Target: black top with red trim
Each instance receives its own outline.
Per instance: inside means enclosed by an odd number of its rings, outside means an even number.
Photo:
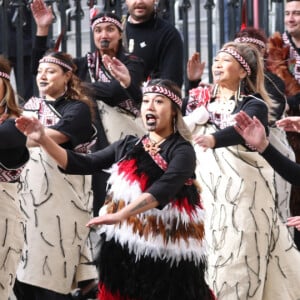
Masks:
[[[187,186],[185,183],[189,178],[195,178],[194,173],[196,162],[196,157],[192,144],[185,140],[177,133],[165,140],[160,146],[161,149],[160,154],[168,164],[168,168],[165,172],[151,159],[150,165],[139,167],[143,170],[147,170],[147,174],[150,179],[150,185],[147,191],[154,196],[156,200],[160,203],[160,206],[164,206],[176,196],[184,189],[185,191],[191,188],[196,192],[194,185]],[[116,142],[102,150],[86,155],[80,155],[68,150],[68,164],[65,172],[72,174],[91,174],[99,172],[102,169],[108,169],[115,163],[124,158],[129,158],[133,156],[138,158],[140,166],[150,160],[145,159],[144,155],[149,155],[143,148],[141,140],[133,136],[128,136],[124,139]],[[194,196],[189,199],[199,199]],[[136,155],[136,151],[139,151],[139,155]]]
[[[251,117],[256,116],[260,120],[268,133],[268,108],[265,102],[260,98],[262,98],[259,94],[255,94],[252,96],[245,96],[242,101],[238,101],[237,105],[232,114],[236,114],[242,110],[247,113]],[[244,140],[236,131],[233,126],[229,126],[212,134],[215,138],[215,148],[226,147],[241,144],[245,144]]]

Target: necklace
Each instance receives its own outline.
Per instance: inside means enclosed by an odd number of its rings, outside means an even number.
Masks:
[[[143,145],[145,151],[149,153],[150,155],[154,155],[158,153],[161,149],[159,146],[167,139],[165,138],[157,142],[153,140],[148,136],[147,138],[146,136],[145,143]]]

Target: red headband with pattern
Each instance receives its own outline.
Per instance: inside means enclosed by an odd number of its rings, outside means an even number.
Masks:
[[[260,46],[262,48],[266,48],[266,46],[264,42],[258,39],[249,37],[239,37],[235,39],[234,42],[243,43],[250,43]]]
[[[167,97],[180,107],[181,109],[182,105],[182,99],[175,94],[173,92],[166,88],[158,85],[152,85],[154,86],[149,86],[145,88],[143,94],[151,93],[155,93],[163,95]]]
[[[92,31],[94,31],[94,29],[98,24],[103,23],[107,23],[105,22],[111,23],[115,25],[122,31],[123,31],[122,23],[117,20],[111,17],[104,16],[99,18],[98,18],[95,20],[94,21],[91,25]]]
[[[232,48],[223,48],[218,52],[224,52],[229,54],[235,58],[237,60],[247,73],[248,76],[252,75],[251,74],[251,69],[249,65],[246,61],[237,51]]]
[[[57,58],[49,56],[46,56],[39,60],[39,63],[53,63],[65,68],[69,70],[69,71],[73,71],[73,68],[69,65],[61,60]]]
[[[0,77],[5,78],[5,79],[10,80],[10,75],[8,73],[4,72],[1,72],[0,70]]]

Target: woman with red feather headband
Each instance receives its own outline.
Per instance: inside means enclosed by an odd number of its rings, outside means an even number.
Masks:
[[[21,211],[18,200],[18,191],[22,185],[20,181],[20,174],[29,158],[29,153],[26,147],[26,138],[15,126],[15,119],[21,115],[21,110],[17,103],[15,93],[10,82],[11,64],[5,57],[0,56],[0,155],[0,229],[1,227],[0,236],[1,241],[0,248],[0,299],[8,299],[11,294],[16,275],[17,267],[20,260],[24,241],[23,234],[24,218]]]
[[[142,120],[149,133],[141,138],[127,136],[104,149],[88,155],[81,155],[61,148],[47,136],[38,120],[22,117],[18,119],[17,126],[22,132],[42,146],[56,161],[65,172],[77,174],[90,174],[102,168],[110,169],[109,187],[105,204],[102,208],[99,215],[89,222],[87,226],[97,226],[101,241],[97,265],[99,269],[99,299],[131,300],[184,300],[210,300],[215,299],[205,280],[206,258],[205,234],[203,225],[204,213],[199,193],[199,187],[195,182],[194,174],[196,162],[195,152],[191,143],[191,135],[182,118],[181,109],[182,102],[180,89],[173,83],[167,80],[157,79],[149,82],[145,89],[141,109]],[[124,68],[120,67],[120,73]]]

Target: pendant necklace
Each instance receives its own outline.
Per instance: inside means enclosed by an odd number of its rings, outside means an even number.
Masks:
[[[148,136],[147,138],[146,136],[145,142],[143,146],[144,146],[144,150],[150,154],[150,155],[154,155],[158,153],[161,150],[160,145],[167,139],[165,138],[163,139],[158,142],[157,142],[153,140]]]

